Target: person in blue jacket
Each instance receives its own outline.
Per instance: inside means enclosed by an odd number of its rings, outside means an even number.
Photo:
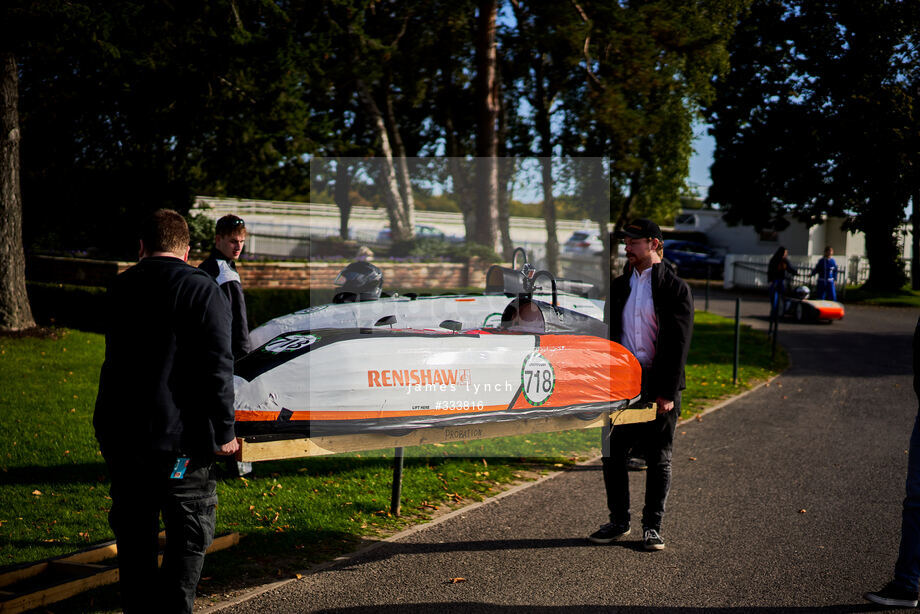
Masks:
[[[812,271],[812,275],[818,275],[815,298],[821,300],[826,300],[837,301],[835,284],[837,276],[838,267],[833,257],[833,247],[827,246],[824,251],[824,256],[818,262]]]

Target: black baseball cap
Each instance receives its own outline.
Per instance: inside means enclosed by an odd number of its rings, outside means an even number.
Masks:
[[[648,219],[641,218],[633,221],[628,224],[621,230],[615,233],[617,238],[625,238],[627,237],[636,239],[647,238],[655,238],[662,240],[663,236],[659,226],[654,222]]]

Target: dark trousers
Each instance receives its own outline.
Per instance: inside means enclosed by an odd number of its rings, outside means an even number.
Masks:
[[[770,283],[770,299],[771,303],[770,320],[778,319],[783,316],[784,310],[783,302],[784,303],[784,279],[778,279]]]
[[[610,456],[602,459],[603,471],[610,521],[616,524],[628,524],[631,518],[629,480],[627,462],[630,451],[642,453],[647,462],[645,500],[642,517],[642,526],[660,531],[671,481],[671,464],[674,435],[680,411],[681,394],[677,393],[673,410],[665,414],[660,414],[651,422],[614,426],[611,435]],[[644,399],[651,402],[655,399]]]
[[[815,298],[821,300],[828,300],[837,301],[835,283],[833,279],[818,279]]]
[[[903,503],[901,537],[898,557],[895,568],[895,581],[901,588],[912,591],[917,591],[920,578],[920,414],[915,420],[909,446],[907,479],[906,484],[906,494]]]
[[[213,541],[217,506],[216,483],[211,459],[203,460],[192,459],[182,479],[170,479],[177,455],[118,455],[106,456],[111,482],[112,509],[108,518],[117,540],[120,587],[124,612],[128,614],[151,612],[174,613],[191,613],[206,550]],[[157,567],[159,546],[158,542],[159,520],[161,513],[166,531],[166,542],[161,568]]]

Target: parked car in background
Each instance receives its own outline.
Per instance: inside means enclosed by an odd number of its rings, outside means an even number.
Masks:
[[[679,276],[685,278],[707,278],[707,273],[711,279],[722,278],[724,266],[724,255],[704,244],[689,241],[677,240],[664,240],[664,257],[673,263]]]
[[[455,237],[449,237],[442,231],[432,226],[426,225],[416,224],[414,228],[415,239],[429,239],[454,241]],[[390,243],[392,239],[391,229],[387,227],[381,230],[377,236],[377,243]]]
[[[564,244],[563,249],[563,254],[582,254],[597,255],[604,251],[603,243],[598,230],[583,230],[575,231]]]

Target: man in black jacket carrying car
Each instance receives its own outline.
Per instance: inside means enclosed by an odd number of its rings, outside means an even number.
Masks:
[[[611,433],[610,457],[603,457],[603,471],[610,520],[588,538],[591,542],[605,544],[629,535],[631,516],[627,460],[631,447],[644,451],[648,466],[644,506],[642,516],[643,539],[645,550],[662,550],[665,546],[661,530],[671,478],[671,462],[674,434],[680,412],[681,392],[685,387],[684,372],[692,333],[694,309],[690,288],[669,267],[662,263],[663,240],[660,228],[652,220],[638,219],[627,225],[616,237],[625,239],[628,264],[623,275],[611,280],[610,291],[605,307],[605,319],[609,327],[611,340],[620,343],[636,356],[642,367],[642,401],[658,403],[656,420],[644,423],[616,426]]]
[[[163,209],[156,211],[142,226],[139,263],[116,277],[107,292],[106,349],[93,421],[97,438],[110,475],[112,504],[109,520],[117,541],[122,606],[125,612],[191,612],[206,550],[214,537],[217,499],[213,462],[216,455],[233,455],[240,447],[235,437],[229,301],[208,274],[187,264],[190,235],[185,220],[175,211]],[[162,567],[157,569],[159,520],[161,513],[167,534]]]

